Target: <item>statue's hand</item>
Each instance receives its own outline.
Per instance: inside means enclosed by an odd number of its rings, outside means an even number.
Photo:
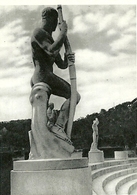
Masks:
[[[63,21],[60,25],[59,23],[59,27],[60,31],[64,34],[67,34],[67,30],[68,28],[66,22],[67,21]]]
[[[70,53],[72,54],[67,54],[67,56],[68,60],[74,63],[75,63],[75,53]]]

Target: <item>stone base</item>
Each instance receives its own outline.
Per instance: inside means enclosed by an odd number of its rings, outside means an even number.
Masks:
[[[95,163],[100,162],[104,162],[104,155],[103,151],[97,150],[94,151],[90,150],[88,154],[89,159],[89,163]]]
[[[11,195],[51,195],[90,195],[92,194],[91,189],[91,182],[92,184],[91,174],[88,165],[88,160],[87,158],[83,158],[81,159],[57,159],[35,160],[31,160],[15,161],[14,164],[14,169],[11,173]]]
[[[115,151],[114,153],[116,161],[117,160],[129,159],[128,158],[128,152],[126,151]]]

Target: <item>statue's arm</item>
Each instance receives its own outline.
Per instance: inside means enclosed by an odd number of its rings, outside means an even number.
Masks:
[[[67,54],[65,52],[64,57],[64,62],[62,59],[60,55],[61,54],[58,54],[55,60],[55,62],[59,68],[64,69],[68,67],[68,61],[74,63],[75,63],[75,53],[71,53]]]
[[[63,61],[60,54],[58,54],[55,60],[55,62],[58,67],[62,69],[66,69],[68,67],[68,63],[66,54],[64,54],[64,59]]]
[[[58,37],[52,44],[48,37],[46,32],[45,32],[40,29],[36,29],[34,32],[34,36],[36,41],[41,48],[46,52],[48,51],[49,52],[56,55],[57,54],[58,54],[64,42],[66,37],[66,33],[68,33],[64,30],[60,30],[60,32]]]

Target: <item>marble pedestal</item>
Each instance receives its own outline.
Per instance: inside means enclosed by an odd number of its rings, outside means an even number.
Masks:
[[[89,163],[95,163],[100,162],[104,162],[104,155],[103,151],[97,150],[90,150],[88,154],[89,159]]]
[[[11,172],[11,195],[66,195],[90,195],[92,194],[91,189],[91,182],[92,184],[91,174],[88,165],[88,158],[84,158],[80,159],[76,158],[78,159],[59,159],[31,160],[15,161],[13,166],[13,170]]]
[[[119,160],[128,159],[128,152],[126,151],[115,151],[114,154],[116,160]]]

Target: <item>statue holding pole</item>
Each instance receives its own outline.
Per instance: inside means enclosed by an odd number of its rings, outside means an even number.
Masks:
[[[42,12],[42,24],[40,28],[35,29],[32,35],[31,39],[32,57],[34,65],[35,70],[31,80],[32,92],[31,90],[30,101],[32,105],[32,119],[31,130],[29,134],[30,138],[30,159],[58,157],[70,156],[74,149],[71,140],[71,136],[72,126],[76,104],[80,101],[80,96],[76,90],[76,73],[74,64],[75,60],[75,56],[71,49],[67,36],[67,30],[68,28],[66,23],[63,19],[62,12],[62,6],[57,6],[58,12],[54,9],[50,7],[45,8]],[[54,62],[60,69],[65,69],[69,67],[71,85],[64,80],[53,73],[53,66]],[[52,94],[60,97],[64,97],[66,100],[62,105],[58,114],[56,112],[53,108],[54,108],[54,104],[49,103],[50,95]],[[60,32],[56,40],[53,40],[52,34],[56,29],[58,22],[59,17],[59,26]],[[64,43],[65,49],[64,59],[63,60],[60,54],[60,50]],[[65,131],[65,127],[68,122],[66,133]]]
[[[66,23],[63,19],[62,10],[61,6],[58,6],[58,12],[54,9],[50,7],[45,8],[42,12],[42,26],[34,30],[31,39],[32,56],[34,65],[34,73],[31,80],[31,86],[32,88],[30,96],[30,102],[32,106],[32,111],[31,130],[29,131],[30,147],[29,160],[14,161],[14,169],[11,173],[11,195],[20,195],[24,194],[31,195],[47,195],[54,194],[58,195],[62,194],[68,195],[72,194],[83,195],[83,194],[90,195],[92,194],[91,183],[91,174],[89,174],[90,170],[88,164],[88,158],[75,158],[71,155],[74,151],[74,147],[71,140],[71,136],[72,126],[76,104],[80,101],[80,96],[76,89],[76,75],[74,61],[75,63],[75,56],[71,49],[67,36],[67,30],[68,28]],[[54,62],[60,69],[69,69],[71,85],[63,79],[53,73],[53,66]],[[60,97],[64,97],[66,100],[62,105],[59,111],[55,109],[54,103],[50,102],[50,97],[52,94]],[[59,19],[59,27],[60,31],[57,39],[53,41],[52,33],[56,28]],[[65,51],[64,58],[63,60],[60,54],[60,50],[63,45],[65,46]]]

